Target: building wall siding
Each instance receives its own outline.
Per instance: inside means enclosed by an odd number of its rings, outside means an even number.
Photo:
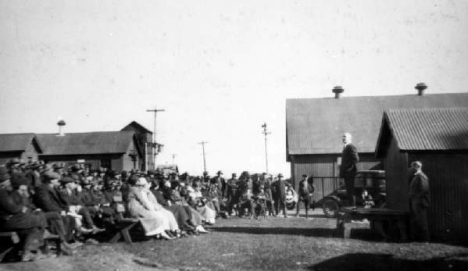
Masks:
[[[92,169],[97,169],[102,166],[101,163],[102,160],[110,160],[112,166],[112,160],[119,160],[122,154],[103,154],[101,155],[77,155],[55,156],[47,156],[39,155],[39,159],[49,163],[59,163],[61,162],[70,165],[76,164],[78,160],[85,160],[84,164],[90,165]],[[114,170],[121,170],[121,167],[117,168],[111,168]]]
[[[133,169],[133,165],[134,165],[131,157],[129,154],[133,151],[137,152],[138,154],[137,149],[134,143],[134,140],[132,140],[132,141],[129,145],[125,154],[123,154],[123,155],[120,162],[121,163],[120,167],[123,168],[120,170],[124,170],[129,171]],[[135,166],[137,170],[142,168],[141,166],[142,158],[141,160],[139,154],[136,158]]]
[[[408,161],[407,154],[400,152],[398,148],[397,143],[394,138],[392,138],[385,157],[384,162],[384,166],[386,177],[387,203],[387,207],[392,209],[405,210],[407,211],[409,209],[408,200],[408,190],[409,188],[407,170],[409,166]]]
[[[30,140],[32,141],[27,145],[25,151],[22,153],[20,158],[27,162],[30,160],[33,161],[37,161],[38,159],[38,148],[34,140]]]
[[[23,152],[1,152],[0,155],[0,165],[4,165],[11,159],[16,158],[20,158],[22,153]]]

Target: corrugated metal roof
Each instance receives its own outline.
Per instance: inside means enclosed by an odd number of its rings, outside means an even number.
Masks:
[[[37,134],[36,137],[43,149],[43,155],[72,155],[95,154],[122,153],[126,152],[134,136],[134,131],[113,131],[111,132],[99,132],[77,133],[68,133],[63,136],[59,136],[56,134]]]
[[[316,154],[331,154],[342,153],[342,134],[347,131],[353,135],[353,144],[357,147],[359,152],[374,153],[384,110],[394,108],[398,109],[411,108],[433,108],[468,107],[468,93],[452,93],[450,94],[432,94],[420,96],[416,95],[382,96],[354,97],[343,97],[339,99],[329,98],[299,99],[287,99],[286,104],[287,155]]]
[[[24,151],[34,138],[34,134],[32,133],[24,133],[22,134],[0,134],[0,152],[1,152]]]
[[[384,113],[384,117],[388,124],[392,134],[395,138],[400,150],[468,150],[468,108],[433,108],[431,109],[423,109],[389,110]]]

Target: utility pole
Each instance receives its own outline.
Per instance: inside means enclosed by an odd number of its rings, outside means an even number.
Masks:
[[[208,171],[206,169],[206,165],[205,150],[205,144],[209,142],[203,141],[202,142],[198,143],[202,145],[203,155],[204,171],[204,172]]]
[[[262,133],[264,134],[265,138],[265,153],[266,169],[266,173],[268,173],[268,160],[267,143],[267,135],[272,133],[268,131],[267,130],[267,125],[265,122],[261,127],[263,128],[263,132]]]
[[[176,154],[172,154],[172,161],[173,163],[171,164],[175,165],[175,160]]]
[[[156,141],[156,127],[157,113],[159,112],[163,112],[166,110],[162,109],[158,109],[155,107],[154,109],[146,110],[148,112],[154,112],[154,122],[153,139],[153,145],[154,163],[154,168],[156,168],[156,157],[158,153],[158,147]]]

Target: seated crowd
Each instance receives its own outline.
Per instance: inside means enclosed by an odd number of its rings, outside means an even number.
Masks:
[[[44,240],[51,237],[59,238],[63,255],[72,255],[75,249],[84,244],[97,244],[95,237],[114,230],[119,216],[123,212],[118,208],[123,206],[125,216],[138,219],[146,237],[169,240],[207,232],[205,226],[214,224],[218,217],[226,218],[234,214],[243,217],[254,217],[278,214],[281,208],[285,217],[285,194],[292,189],[282,178],[281,173],[275,180],[267,174],[257,174],[251,175],[245,170],[238,179],[235,172],[229,180],[224,180],[221,170],[212,179],[206,171],[203,176],[193,177],[186,173],[179,176],[175,174],[165,175],[155,171],[141,172],[136,170],[119,172],[103,169],[92,171],[78,164],[67,168],[64,163],[46,164],[39,162],[23,163],[16,159],[12,159],[4,166],[0,166],[0,232],[17,231],[21,239],[21,261],[28,261],[44,258],[48,249],[48,244]]]

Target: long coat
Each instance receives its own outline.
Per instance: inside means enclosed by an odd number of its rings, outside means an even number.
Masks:
[[[282,179],[277,181],[274,184],[275,188],[274,199],[275,201],[284,202],[285,202],[286,198],[286,181]]]
[[[62,199],[54,188],[52,188],[47,184],[41,184],[40,186],[36,187],[35,192],[34,198],[34,202],[37,207],[41,209],[45,212],[55,212],[68,211],[68,207],[66,203]]]
[[[344,148],[342,154],[342,158],[340,172],[340,176],[343,177],[354,176],[357,170],[356,164],[359,162],[359,156],[357,150],[357,149],[354,145],[350,143]]]
[[[165,229],[169,229],[169,226],[163,214],[155,211],[149,200],[143,196],[143,192],[142,189],[135,187],[130,187],[127,199],[128,199],[128,209],[131,216],[139,219],[144,230],[146,235],[151,235],[163,233]]]

